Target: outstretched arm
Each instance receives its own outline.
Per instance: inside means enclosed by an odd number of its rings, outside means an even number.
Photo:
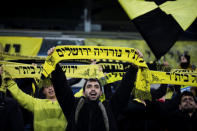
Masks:
[[[12,95],[18,102],[21,106],[28,110],[32,112],[34,111],[34,106],[36,102],[36,98],[33,98],[33,97],[29,95],[24,93],[23,91],[19,89],[16,83],[12,80],[8,80],[7,83],[8,87],[7,87],[9,91],[10,91]]]
[[[125,106],[127,105],[131,92],[132,91],[134,86],[134,82],[136,81],[137,72],[138,70],[138,66],[137,66],[133,64],[131,64],[131,65],[124,76],[123,77],[119,87],[114,94],[110,100],[110,101],[112,108],[113,111],[115,116],[118,116],[121,111],[124,107]],[[143,56],[143,55],[137,48],[137,50],[136,54],[137,53],[139,58],[142,58]]]
[[[58,65],[57,63],[56,68],[52,73],[52,77],[51,80],[53,84],[55,90],[56,96],[61,107],[63,112],[67,119],[69,119],[74,106],[75,100],[73,93],[70,87],[64,72],[63,71],[59,64]],[[51,55],[54,51],[55,48],[54,47],[50,49],[47,53],[49,55]]]
[[[15,81],[11,79],[11,75],[10,78],[4,78],[5,85],[4,83],[4,85],[12,95],[14,99],[16,99],[21,106],[26,109],[32,112],[34,111],[34,106],[36,102],[36,98],[34,98],[31,96],[25,93],[21,90],[18,87]],[[3,67],[0,67],[0,77],[3,73]]]
[[[113,111],[115,116],[118,116],[121,111],[127,104],[132,90],[133,90],[134,84],[134,83],[136,80],[138,68],[139,67],[133,64],[131,64],[131,65],[124,76],[123,77],[119,87],[114,94],[110,100],[110,101],[112,108]],[[137,50],[136,54],[137,53],[139,58],[143,58],[143,54],[137,49]]]
[[[123,77],[119,87],[118,88],[111,98],[110,101],[110,103],[112,107],[112,109],[115,115],[117,116],[124,107],[125,106],[127,105],[131,92],[134,86],[134,83],[136,79],[137,73],[138,68],[136,66],[132,65],[131,65],[129,69],[128,69],[126,73]]]

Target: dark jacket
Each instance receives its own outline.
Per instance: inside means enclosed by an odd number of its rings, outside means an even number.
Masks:
[[[23,131],[24,129],[24,125],[22,115],[22,113],[17,102],[14,99],[7,97],[3,98],[0,98],[0,131]]]
[[[150,101],[146,101],[146,107],[147,117],[147,121],[146,126],[147,126],[146,130],[151,131],[161,131],[168,130],[168,123],[171,123],[169,122],[172,118],[171,116],[171,112],[174,112],[178,107],[178,103],[179,95],[181,94],[177,94],[173,99],[167,100],[165,102],[161,102],[156,100],[152,100],[150,103]],[[174,131],[176,131],[175,129]]]
[[[166,113],[162,106],[163,106],[163,103],[155,101],[155,102],[146,101],[147,105],[146,107],[143,103],[131,99],[126,107],[121,114],[118,119],[119,130],[124,131],[165,131],[166,127],[166,121],[165,117],[161,117],[162,115],[165,116]],[[153,105],[155,107],[152,107]],[[151,107],[149,107],[150,105]]]
[[[195,111],[191,117],[186,113],[181,111],[182,110],[177,110],[173,112],[172,111],[169,115],[168,124],[168,131],[197,131],[197,123],[196,125],[197,119],[197,110]]]
[[[164,113],[161,107],[161,104],[164,104],[156,101],[159,95],[159,98],[165,95],[167,86],[165,85],[161,85],[161,87],[156,90],[151,90],[151,93],[153,101],[146,101],[148,107],[147,107],[141,102],[135,100],[134,97],[135,96],[131,96],[130,100],[125,108],[121,114],[118,119],[119,130],[124,131],[164,131],[164,127],[163,123],[166,123],[161,120],[159,114],[161,113],[158,111],[161,111],[163,115],[163,113]],[[159,108],[160,110],[158,110]]]
[[[52,72],[52,80],[55,90],[58,101],[65,115],[68,122],[67,131],[106,131],[104,120],[105,122],[106,118],[104,118],[104,117],[103,113],[98,105],[99,101],[89,101],[85,99],[85,102],[82,108],[80,109],[77,122],[77,124],[75,120],[76,120],[75,116],[78,103],[81,98],[75,98],[71,89],[68,85],[68,83],[65,75],[59,65],[57,65],[55,71]],[[103,104],[106,111],[109,125],[109,131],[118,131],[116,121],[117,117],[120,113],[123,108],[128,102],[130,94],[134,86],[134,82],[136,79],[137,68],[130,66],[121,83],[120,86],[114,94],[110,99],[109,101],[105,101],[101,104]]]
[[[147,118],[146,109],[145,105],[136,101],[131,98],[131,99],[128,103],[128,104],[121,114],[118,118],[118,127],[120,131],[145,131],[146,127],[146,120]]]

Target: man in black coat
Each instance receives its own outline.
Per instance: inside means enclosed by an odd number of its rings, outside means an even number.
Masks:
[[[147,106],[145,107],[147,108],[149,113],[154,115],[157,121],[162,121],[166,124],[163,124],[164,128],[168,131],[197,131],[196,120],[197,122],[197,104],[194,96],[191,92],[185,91],[180,94],[178,93],[175,97],[175,98],[165,102],[166,103],[163,103],[155,101],[150,102],[146,101]]]
[[[102,88],[99,81],[96,79],[90,79],[86,81],[84,85],[83,90],[84,97],[79,98],[75,98],[71,89],[68,85],[68,83],[65,75],[59,65],[57,64],[55,71],[52,72],[52,80],[57,96],[58,101],[65,115],[68,122],[67,131],[118,131],[116,122],[117,118],[121,111],[128,102],[130,95],[131,92],[134,86],[134,83],[136,79],[137,70],[137,66],[131,65],[121,82],[120,86],[114,94],[110,99],[111,100],[102,101],[104,102],[99,101],[99,98],[102,94]],[[48,55],[50,55],[54,50],[54,48],[48,51]],[[142,56],[141,52],[138,51],[138,52],[139,57],[143,57]]]
[[[169,112],[168,121],[168,131],[197,131],[197,124],[196,126],[197,118],[197,104],[194,96],[191,92],[185,91],[182,93],[181,94],[179,102],[179,109],[176,110],[170,113]]]
[[[166,123],[162,121],[164,120],[158,119],[159,117],[158,113],[159,113],[157,109],[153,110],[150,108],[149,110],[149,107],[146,107],[146,104],[150,104],[148,106],[151,104],[155,104],[153,103],[155,102],[151,103],[151,101],[146,100],[146,101],[138,99],[134,99],[134,96],[131,95],[131,97],[128,103],[128,104],[122,112],[118,119],[119,130],[124,131],[164,131],[164,128],[166,128],[162,125]],[[162,98],[166,93],[167,87],[168,86],[163,84],[157,89],[151,90],[152,100],[153,102],[154,100],[159,108],[160,104],[162,104],[165,102],[159,101],[156,100],[160,98]],[[163,111],[162,114],[164,113]],[[149,103],[146,103],[147,102]]]

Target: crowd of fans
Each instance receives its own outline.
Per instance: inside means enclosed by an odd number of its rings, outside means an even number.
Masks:
[[[122,80],[114,83],[107,84],[102,87],[101,82],[97,79],[87,79],[82,88],[82,95],[79,97],[74,96],[71,86],[79,82],[82,79],[68,79],[58,63],[54,72],[52,72],[51,77],[43,80],[39,88],[34,81],[34,79],[24,78],[26,79],[5,79],[6,85],[4,85],[7,89],[6,94],[0,90],[0,131],[33,131],[31,130],[39,131],[59,131],[63,130],[72,131],[197,131],[197,127],[195,123],[197,119],[197,111],[196,113],[197,105],[197,87],[190,87],[189,90],[182,90],[186,88],[178,85],[161,84],[156,88],[151,88],[151,92],[152,99],[150,100],[135,98],[132,93],[135,84],[138,68],[138,66],[131,64]],[[180,64],[179,69],[195,70],[195,66],[191,65],[190,61],[190,57],[187,53],[180,56]],[[52,54],[55,48],[51,48],[48,52],[48,56]],[[105,100],[98,99],[105,93]],[[143,57],[142,53],[138,51],[139,57]],[[0,73],[1,75],[4,69],[0,68]],[[164,66],[169,66],[165,61]],[[153,65],[149,64],[151,69]],[[32,90],[32,83],[34,87]]]

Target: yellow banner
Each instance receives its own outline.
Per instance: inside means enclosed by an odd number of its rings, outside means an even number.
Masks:
[[[113,64],[114,63],[99,63],[100,66],[101,64],[102,69],[105,70],[110,70],[110,72],[116,72],[120,71],[124,71],[130,66],[124,66],[124,64],[120,63],[121,64],[117,63]]]
[[[193,73],[186,74],[184,73],[182,73],[166,72],[154,71],[146,69],[143,69],[139,68],[137,76],[136,84],[137,88],[141,88],[142,91],[144,91],[148,90],[147,86],[150,84],[169,84],[182,85],[193,86],[197,86],[197,74]],[[107,81],[107,83],[113,83],[113,82],[121,80],[123,75],[126,73],[124,72],[112,72],[114,73],[109,73],[105,76]]]
[[[0,50],[1,48],[0,52],[3,52],[11,54],[15,54],[27,56],[36,56],[38,53],[40,49],[43,39],[44,38],[36,37],[20,37],[4,36],[0,36]]]
[[[116,81],[122,80],[122,78],[125,73],[126,72],[114,72],[110,73],[107,73],[105,77],[106,83],[112,83]]]
[[[14,79],[15,78],[35,78],[40,79],[42,70],[43,70],[42,66],[36,66],[25,64],[19,64],[19,63],[14,65],[8,64],[3,64],[2,66],[4,71],[3,73],[3,77],[6,78],[10,77]],[[103,72],[99,70],[99,65],[61,65],[62,69],[65,73],[68,78],[99,78],[104,77],[104,76]]]
[[[99,65],[65,65],[61,66],[67,77],[72,78],[99,78],[104,77],[104,76],[103,72],[99,70]]]
[[[62,60],[69,59],[106,59],[121,60],[133,63],[139,66],[146,67],[148,67],[147,66],[143,59],[138,57],[136,50],[134,48],[116,47],[98,46],[57,46],[55,49],[54,53],[50,56],[48,56],[43,67],[43,74],[46,78],[55,68],[56,64]]]
[[[139,85],[136,87],[138,87],[145,91],[147,89],[146,87],[150,84],[171,84],[180,85],[197,86],[197,74],[192,72],[193,73],[185,73],[165,72],[155,71],[149,70],[146,68],[139,68],[138,72],[137,81],[136,85]],[[4,64],[2,65],[4,72],[4,76],[6,77],[19,78],[37,78],[39,79],[43,70],[43,66],[32,66],[34,65],[15,63],[14,65],[10,63],[8,64]],[[104,77],[104,75],[102,71],[100,71],[99,66],[101,65],[61,65],[62,68],[68,78],[99,78]],[[105,78],[108,84],[122,79],[122,76],[126,73],[124,72],[112,72],[106,74]],[[113,63],[112,66],[114,65]]]
[[[145,99],[151,99],[150,89],[150,85],[153,84],[169,84],[182,85],[193,86],[197,86],[197,74],[193,73],[184,73],[166,72],[152,71],[147,68],[140,67],[138,70],[137,77],[134,90],[133,92],[136,98]],[[105,84],[112,83],[116,81],[122,80],[122,78],[125,73],[126,72],[114,72],[108,73],[104,76],[103,72],[101,72],[100,68],[99,70],[100,66],[106,66],[101,64],[102,65],[63,65],[61,66],[63,70],[68,78],[96,78],[100,79],[102,77],[106,78],[105,79]],[[4,70],[3,74],[3,78],[9,77],[14,78],[35,78],[39,79],[41,75],[42,70],[43,70],[42,66],[36,66],[25,64],[21,64],[17,63],[14,65],[10,62],[6,64],[4,63],[2,66]],[[108,64],[109,67],[115,66],[118,69],[124,69],[120,66],[116,66],[118,65],[112,64],[113,65]]]
[[[154,71],[144,68],[138,70],[138,79],[142,79],[137,81],[141,82],[138,84],[146,86],[146,84],[144,83],[151,84],[169,84],[184,85],[193,86],[197,86],[196,80],[197,72],[193,70],[179,69],[174,69],[170,71],[172,72],[168,72]],[[105,68],[103,69],[107,68],[113,71],[115,70],[119,70],[122,72],[116,72],[108,73],[106,76],[107,83],[112,83],[116,81],[121,80],[123,75],[124,75],[126,68],[129,68],[130,65],[127,66],[123,68],[123,65],[121,64],[109,64],[111,63],[103,64],[101,62],[101,66]],[[145,90],[147,88],[142,88],[142,90]],[[138,86],[141,87],[143,86]],[[143,83],[145,84],[142,84]]]
[[[152,84],[159,84],[157,83],[164,84],[168,84],[183,85],[193,86],[197,86],[197,75],[195,74],[191,74],[193,73],[189,74],[181,73],[165,72],[151,71],[151,75],[150,80]]]
[[[36,66],[25,64],[23,64],[19,65],[21,64],[13,65],[7,64],[5,65],[6,64],[2,65],[4,73],[3,71],[3,77],[5,78],[9,77],[14,78],[37,78],[39,79],[41,75],[42,67],[40,66]]]

